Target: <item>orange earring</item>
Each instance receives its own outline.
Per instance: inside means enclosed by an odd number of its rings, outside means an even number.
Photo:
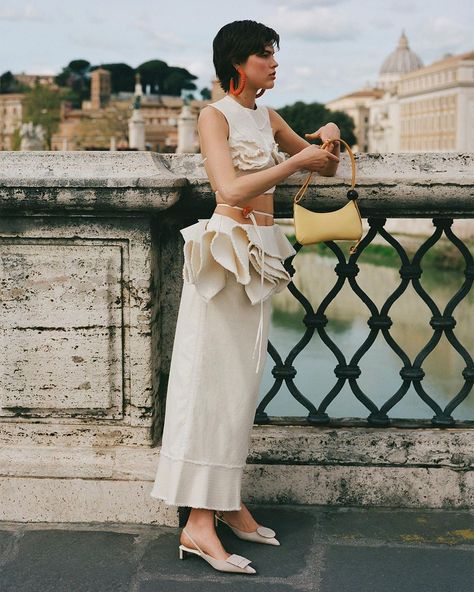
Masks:
[[[235,89],[234,84],[233,78],[231,76],[230,83],[230,93],[233,95],[238,95],[243,91],[246,81],[246,75],[244,71],[240,68],[237,68],[238,73],[239,71],[240,76],[240,80],[237,89]]]

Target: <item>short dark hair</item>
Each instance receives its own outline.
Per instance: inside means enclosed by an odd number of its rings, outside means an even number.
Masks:
[[[279,48],[279,35],[271,28],[252,20],[231,21],[219,30],[213,41],[213,62],[220,85],[224,91],[228,92],[230,88],[230,81],[232,77],[236,88],[239,81],[239,75],[232,62],[242,63],[246,61],[250,55],[262,53],[267,45],[275,45]]]

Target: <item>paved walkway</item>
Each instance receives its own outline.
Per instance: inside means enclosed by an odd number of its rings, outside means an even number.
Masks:
[[[474,513],[466,511],[339,508],[316,506],[274,506],[247,504],[258,522],[276,529],[281,547],[241,541],[223,524],[217,529],[226,550],[250,558],[257,573],[252,575],[228,574],[213,570],[201,557],[188,555],[185,560],[178,559],[178,539],[180,528],[109,524],[31,524],[0,522],[0,592],[215,592],[288,592],[292,591],[333,592],[472,592],[474,588]]]

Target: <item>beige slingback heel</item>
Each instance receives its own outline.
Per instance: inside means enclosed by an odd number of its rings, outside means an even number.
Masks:
[[[257,572],[254,568],[248,565],[252,561],[244,557],[236,554],[231,554],[226,560],[218,560],[203,552],[187,531],[183,527],[183,531],[189,538],[197,548],[197,549],[190,548],[182,544],[179,545],[179,559],[185,559],[185,553],[190,553],[198,555],[204,559],[215,569],[219,571],[229,572],[246,573],[251,574]]]
[[[215,515],[215,526],[217,527],[219,521],[220,521],[227,525],[234,533],[238,537],[244,540],[266,544],[274,545],[276,546],[281,544],[275,537],[277,535],[273,529],[259,525],[256,530],[251,532],[246,532],[238,529],[229,524],[222,516],[216,512]]]

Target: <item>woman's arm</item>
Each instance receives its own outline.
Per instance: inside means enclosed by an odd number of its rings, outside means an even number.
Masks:
[[[207,159],[205,165],[207,171],[211,173],[221,198],[230,205],[239,205],[265,192],[273,186],[282,181],[299,170],[298,159],[290,158],[270,168],[250,174],[237,177],[234,168],[228,142],[228,125],[224,115],[212,107],[208,106],[201,110],[198,119],[198,132],[200,140],[201,154]]]
[[[318,172],[328,170],[328,161],[333,160],[337,166],[339,159],[329,151],[305,142],[306,147],[282,162],[266,169],[237,177],[233,166],[231,153],[228,143],[228,125],[225,117],[220,111],[208,106],[201,110],[198,119],[198,131],[200,139],[201,153],[207,160],[205,165],[208,176],[212,177],[221,198],[230,205],[244,205],[251,199],[261,194],[301,169]]]
[[[299,136],[275,110],[268,108],[272,128],[276,130],[274,135],[275,139],[282,151],[292,156],[296,154],[311,144]],[[306,137],[313,139],[319,137],[324,141],[327,138],[340,138],[340,130],[336,124],[330,122],[312,134],[306,134]],[[317,173],[323,176],[334,176],[337,170],[338,162],[329,159],[326,167]],[[340,146],[338,142],[334,145],[330,145],[327,150],[339,158],[340,152]]]

